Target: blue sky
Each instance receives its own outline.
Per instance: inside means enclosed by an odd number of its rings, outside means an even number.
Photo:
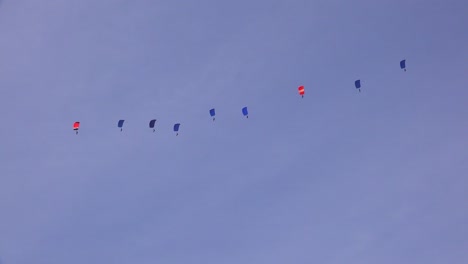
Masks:
[[[3,128],[0,133],[0,257],[2,264],[119,263],[466,263],[468,259],[467,198],[468,70],[467,1],[213,1],[149,1],[83,0],[15,1],[3,0],[0,5],[0,110]],[[72,130],[74,120],[82,123],[78,137]],[[305,85],[306,95],[302,100],[297,93],[298,85]],[[155,134],[147,125],[152,118],[158,119]],[[407,73],[398,68],[400,59],[407,59]],[[355,91],[354,80],[362,79],[362,93]],[[249,120],[241,115],[242,106],[249,106]],[[172,125],[181,122],[179,137],[174,135]],[[213,123],[208,112],[214,106],[218,114]],[[126,119],[122,133],[117,127],[118,119]]]

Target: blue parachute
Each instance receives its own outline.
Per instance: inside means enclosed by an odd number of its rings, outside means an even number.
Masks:
[[[404,70],[405,72],[406,70],[406,60],[402,60],[401,62],[400,60],[400,68]]]
[[[361,90],[360,91],[361,85],[361,81],[360,80],[356,80],[355,83],[356,90],[357,89],[359,89],[359,93]]]
[[[121,132],[122,130],[122,128],[125,120],[119,120],[118,123],[118,127],[121,128]]]
[[[243,107],[242,110],[243,115],[247,117],[248,119],[248,111],[247,107]]]
[[[215,119],[215,109],[213,108],[214,109],[210,109],[209,112],[211,117],[213,117],[213,122]]]
[[[180,123],[176,123],[174,126],[173,130],[174,130],[175,133],[176,131],[176,137],[178,135],[179,127],[180,127]]]
[[[155,126],[156,119],[154,119],[149,122],[149,127],[153,129],[153,132],[155,132],[154,126]]]

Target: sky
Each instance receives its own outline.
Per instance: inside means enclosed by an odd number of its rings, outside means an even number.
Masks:
[[[318,0],[188,1],[56,0],[0,0],[0,264],[151,263],[227,263],[337,263],[454,263],[468,263],[468,86],[468,5],[466,1],[403,0],[360,0],[352,1]],[[72,129],[74,121],[82,122],[78,136]],[[155,133],[147,126],[150,119],[157,119]],[[298,96],[297,86],[305,85],[305,98]],[[177,137],[172,130],[173,123],[182,123]],[[353,85],[358,78],[363,85],[360,94]],[[241,107],[249,107],[249,119],[242,116]],[[398,63],[406,58],[407,72],[401,70]],[[118,119],[126,119],[122,132],[117,127]],[[209,108],[216,108],[216,122],[209,115]]]

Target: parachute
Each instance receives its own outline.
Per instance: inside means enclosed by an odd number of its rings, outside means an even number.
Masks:
[[[303,99],[305,91],[304,86],[299,86],[298,89],[299,95],[303,96],[302,97]]]
[[[210,109],[209,112],[211,117],[213,117],[213,121],[215,121],[215,109],[213,108],[214,109]]]
[[[356,80],[355,83],[356,90],[357,89],[359,89],[359,92],[361,92],[360,87],[361,89],[361,84],[360,80]]]
[[[243,107],[242,110],[243,115],[247,117],[248,119],[248,111],[247,107]]]
[[[123,124],[125,120],[119,120],[118,123],[118,127],[121,128],[121,132],[123,130],[122,126],[123,128]]]
[[[179,127],[180,127],[180,123],[176,123],[174,126],[173,130],[174,130],[175,133],[176,131],[176,137],[178,135]]]
[[[154,133],[155,131],[154,127],[155,125],[156,119],[154,119],[150,121],[149,124],[149,128],[152,128]]]
[[[406,70],[406,60],[402,60],[401,62],[400,60],[400,68],[404,70],[405,72]]]
[[[73,125],[73,130],[77,132],[75,133],[78,134],[79,126],[80,126],[80,122],[75,122]]]

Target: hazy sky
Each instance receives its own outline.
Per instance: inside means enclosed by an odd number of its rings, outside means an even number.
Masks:
[[[327,264],[468,263],[468,1],[400,0],[335,1],[331,0],[219,1],[27,0],[0,0],[0,257],[2,264],[73,264],[132,263],[199,264],[318,263]],[[302,100],[297,93],[297,85],[306,85],[306,95]],[[72,129],[73,121],[81,121],[81,132],[76,136]],[[147,125],[152,118],[158,119],[155,134]],[[407,73],[398,68],[400,59],[407,59]],[[362,93],[354,88],[354,80],[362,79]],[[172,125],[181,122],[179,137],[174,135]],[[218,113],[213,123],[208,110],[214,106]],[[241,107],[249,106],[249,119],[242,116]],[[122,133],[117,127],[117,120],[126,119]]]

